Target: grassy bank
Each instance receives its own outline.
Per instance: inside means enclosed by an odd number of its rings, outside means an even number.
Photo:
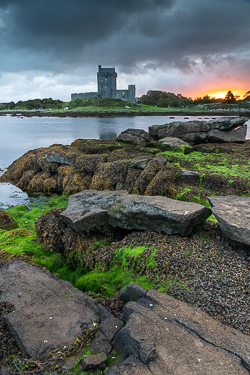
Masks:
[[[249,115],[250,111],[250,104],[245,103],[240,105],[236,104],[222,104],[171,106],[162,107],[143,104],[137,102],[135,103],[128,102],[118,99],[105,98],[101,99],[94,98],[92,99],[75,99],[69,102],[61,103],[54,101],[50,104],[48,100],[45,105],[42,101],[36,102],[36,100],[18,103],[12,108],[0,108],[0,114],[10,112],[8,113],[16,114],[21,113],[26,116],[30,115],[49,116],[57,115],[60,116],[98,116],[106,115],[113,116],[140,115],[176,115],[180,114],[185,115],[204,115],[208,114],[213,115],[232,115],[243,114]]]

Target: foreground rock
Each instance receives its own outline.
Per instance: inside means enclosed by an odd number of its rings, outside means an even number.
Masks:
[[[116,192],[87,190],[80,193],[70,196],[66,210],[60,214],[66,224],[77,231],[82,232],[99,229],[108,226],[130,230],[151,230],[168,234],[173,234],[178,233],[185,237],[202,226],[211,213],[210,209],[196,203],[179,201],[159,196],[150,196],[130,195],[125,192]]]
[[[115,344],[127,359],[108,370],[107,375],[133,374],[140,375],[152,374],[157,375],[167,374],[176,375],[232,375],[249,374],[250,366],[250,337],[243,334],[216,321],[203,312],[156,290],[144,290],[144,296],[142,296],[142,287],[137,294],[138,286],[130,285],[130,293],[126,293],[125,299],[128,300],[131,293],[131,302],[126,304],[122,318],[126,324],[118,333],[115,339]]]
[[[161,139],[167,137],[177,137],[188,143],[195,144],[206,142],[237,142],[244,143],[246,139],[247,126],[243,124],[249,119],[245,117],[234,118],[228,117],[207,121],[199,121],[199,120],[183,122],[174,122],[163,125],[154,125],[149,127],[149,135],[155,139]],[[233,130],[239,127],[239,129]]]
[[[212,208],[212,211],[218,221],[221,230],[225,237],[232,241],[245,245],[250,246],[250,197],[240,197],[232,195],[228,196],[217,196],[208,198],[210,204]]]
[[[0,287],[1,291],[0,302],[7,302],[13,305],[15,310],[6,316],[9,328],[13,333],[20,347],[25,354],[33,358],[38,356],[42,353],[48,353],[51,349],[60,348],[73,344],[76,339],[83,330],[93,328],[93,324],[100,324],[102,331],[103,340],[108,344],[111,352],[112,347],[109,343],[122,324],[91,298],[84,293],[75,288],[68,282],[60,280],[42,268],[19,261],[14,261],[13,263],[9,263],[0,269]]]

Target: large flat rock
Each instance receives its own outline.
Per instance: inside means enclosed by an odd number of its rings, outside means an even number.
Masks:
[[[34,357],[53,348],[59,348],[73,344],[83,329],[88,329],[93,326],[93,322],[99,323],[104,319],[110,318],[110,314],[96,303],[95,301],[84,293],[75,288],[68,282],[59,279],[44,269],[21,261],[14,261],[13,263],[9,263],[0,269],[0,302],[6,301],[14,305],[15,311],[6,315],[7,322],[9,327],[13,333],[21,349],[30,357]]]
[[[160,196],[147,196],[125,195],[123,196],[118,196],[113,205],[108,212],[110,224],[114,227],[118,227],[126,229],[152,230],[158,232],[162,232],[168,234],[175,234],[177,233],[183,236],[189,235],[196,229],[202,226],[211,213],[210,209],[198,204],[190,202],[184,202]]]
[[[104,191],[87,190],[70,196],[67,207],[60,215],[66,224],[77,231],[81,232],[93,230],[106,226],[131,230],[152,230],[169,234],[180,234],[184,236],[191,234],[192,232],[202,226],[211,213],[211,209],[195,203],[179,201],[160,196],[150,196],[130,195],[125,191]]]
[[[250,197],[241,197],[233,195],[228,196],[220,196],[208,197],[208,200],[212,208],[212,211],[218,221],[221,230],[225,237],[232,241],[249,246],[250,246]]]
[[[179,301],[168,295],[155,290],[145,291],[145,296],[138,299],[127,303],[122,318],[126,324],[118,333],[115,339],[115,344],[127,359],[109,370],[108,375],[129,374],[136,374],[141,375],[149,373],[157,375],[246,375],[250,372],[250,337],[239,332],[232,328],[223,325],[219,322],[209,317],[206,313],[183,302]],[[135,364],[141,362],[140,366]]]

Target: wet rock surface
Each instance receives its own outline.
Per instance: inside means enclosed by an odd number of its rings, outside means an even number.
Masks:
[[[66,210],[60,214],[66,224],[78,232],[87,231],[96,229],[110,225],[111,227],[132,230],[152,230],[169,234],[173,234],[178,233],[184,236],[190,234],[202,226],[211,213],[210,209],[201,205],[190,202],[183,202],[159,196],[136,196],[127,194],[127,192],[118,191],[114,192],[105,191],[101,192],[91,190],[87,191],[70,196]]]
[[[244,117],[232,118],[227,117],[208,121],[199,121],[199,120],[183,122],[174,122],[163,125],[154,125],[149,127],[149,134],[152,138],[159,139],[167,137],[177,137],[188,143],[195,144],[206,142],[245,142],[245,140],[247,129],[244,125],[248,118]],[[232,130],[241,126],[240,130]]]
[[[217,196],[208,198],[210,204],[212,208],[212,211],[218,221],[219,225],[224,236],[230,240],[241,244],[246,245],[250,248],[250,197],[240,197],[231,195],[229,196]]]
[[[143,374],[145,365],[150,374],[198,374],[226,374],[248,374],[250,369],[250,338],[230,328],[224,326],[211,318],[203,312],[156,290],[148,290],[143,297],[139,298],[136,302],[131,301],[126,304],[122,318],[125,322],[125,326],[118,332],[114,343],[121,351],[125,358],[137,357],[128,364],[128,360],[110,369],[108,374],[120,374],[127,369],[129,374]],[[140,371],[135,371],[137,360],[142,362]]]

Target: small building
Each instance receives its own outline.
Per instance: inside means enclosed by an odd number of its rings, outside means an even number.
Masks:
[[[117,90],[116,81],[117,77],[117,73],[115,72],[115,68],[104,68],[100,65],[98,65],[97,80],[98,92],[76,93],[71,94],[71,100],[78,98],[113,98],[120,99],[134,103],[136,102],[135,95],[135,84],[128,85],[128,89],[122,90]]]

